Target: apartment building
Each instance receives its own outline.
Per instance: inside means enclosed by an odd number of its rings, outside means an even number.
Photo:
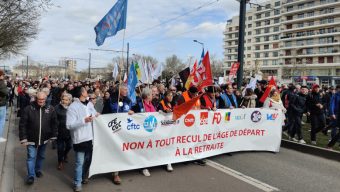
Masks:
[[[254,73],[262,72],[264,78],[270,75],[276,76],[279,82],[283,83],[294,82],[311,84],[314,83],[319,83],[323,85],[331,85],[340,84],[340,0],[285,0],[283,1],[273,0],[268,2],[262,7],[254,7],[247,11],[246,22],[245,45],[245,71],[246,75],[250,75]],[[225,55],[224,64],[227,72],[233,62],[237,60],[237,47],[231,47],[228,45],[235,43],[235,34],[238,33],[238,17],[234,17],[227,22],[226,28],[224,33],[225,37]]]

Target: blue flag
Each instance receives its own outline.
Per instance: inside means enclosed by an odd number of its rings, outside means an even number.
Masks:
[[[107,37],[114,36],[119,31],[126,28],[126,24],[127,6],[127,0],[118,0],[114,6],[111,9],[101,20],[95,27],[94,29],[96,33],[96,42],[97,46],[99,46],[103,44],[106,38]]]
[[[135,88],[138,82],[138,80],[134,64],[131,64],[130,67],[129,73],[127,87],[128,85],[128,94],[132,102],[132,104],[135,104],[136,102],[136,97]]]

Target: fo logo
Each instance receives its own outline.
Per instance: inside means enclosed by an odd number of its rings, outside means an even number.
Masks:
[[[194,125],[195,121],[195,116],[193,114],[189,114],[185,116],[187,117],[184,118],[184,122],[185,126],[190,127]]]
[[[251,120],[256,123],[260,121],[262,117],[262,115],[260,111],[254,111],[251,115]]]
[[[144,128],[147,132],[151,132],[155,130],[157,126],[157,119],[152,115],[150,116],[148,116],[144,121],[144,125],[143,123]]]
[[[208,124],[208,112],[201,112],[200,115],[200,125],[204,125]]]

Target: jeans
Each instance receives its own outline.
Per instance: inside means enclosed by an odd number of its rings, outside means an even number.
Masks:
[[[91,164],[92,160],[92,151],[88,151],[90,152],[75,152],[76,163],[75,166],[75,170],[74,185],[78,187],[81,186],[81,182],[88,177],[89,168]]]
[[[302,115],[298,114],[295,114],[295,116],[291,116],[290,121],[291,122],[289,130],[290,130],[290,135],[293,139],[295,136],[296,133],[298,137],[298,141],[299,140],[303,139],[302,135],[301,128]]]
[[[63,139],[59,138],[57,140],[57,149],[58,159],[58,163],[60,163],[64,161],[67,157],[68,152],[69,152],[72,147],[72,142],[71,138],[67,139]]]
[[[3,137],[3,132],[5,124],[6,114],[6,106],[1,106],[0,109],[0,137]]]
[[[41,171],[43,161],[45,158],[45,154],[46,144],[44,144],[37,147],[34,145],[28,145],[27,148],[27,167],[28,177],[35,177],[36,173],[37,172]]]
[[[310,115],[311,127],[311,141],[316,141],[316,134],[320,131],[325,127],[325,118],[324,114],[312,114]]]

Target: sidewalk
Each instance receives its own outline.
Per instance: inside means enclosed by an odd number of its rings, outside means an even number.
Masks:
[[[174,172],[170,173],[166,172],[164,167],[158,167],[150,168],[151,177],[145,177],[137,170],[121,172],[122,184],[118,186],[113,184],[111,180],[111,174],[103,174],[94,176],[90,179],[90,183],[82,186],[84,192],[94,191],[101,192],[113,191],[126,192],[153,192],[204,192],[208,191],[219,192],[231,191],[256,192],[261,190],[236,178],[222,172],[209,166],[200,166],[192,164],[174,164]],[[69,156],[69,163],[65,165],[65,169],[61,171],[56,170],[57,160],[56,150],[52,150],[50,143],[47,147],[46,154],[46,159],[43,168],[44,177],[40,178],[36,178],[35,183],[31,186],[27,186],[24,180],[26,176],[26,149],[19,144],[18,133],[18,124],[19,120],[13,112],[9,124],[8,141],[6,147],[6,153],[1,158],[5,157],[4,165],[0,189],[1,192],[8,192],[13,191],[18,192],[61,191],[72,191],[72,182],[74,161],[73,150]],[[1,151],[5,148],[1,143]]]

